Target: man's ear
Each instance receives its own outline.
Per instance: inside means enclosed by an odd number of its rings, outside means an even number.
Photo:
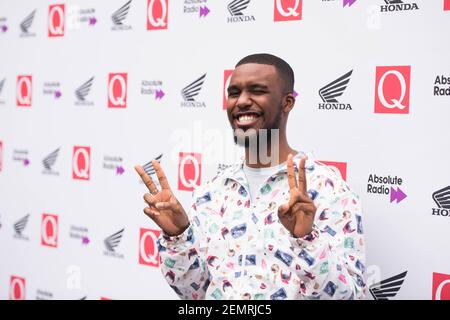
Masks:
[[[283,111],[287,113],[288,113],[293,109],[295,102],[295,98],[292,93],[288,93],[290,94],[285,95],[283,99]]]

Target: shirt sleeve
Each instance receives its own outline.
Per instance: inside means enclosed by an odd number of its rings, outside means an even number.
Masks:
[[[318,198],[314,199],[317,209],[312,233],[302,238],[295,238],[291,235],[290,240],[297,265],[297,272],[301,281],[300,290],[305,299],[362,299],[365,295],[365,284],[364,280],[365,266],[365,251],[362,224],[362,207],[358,197],[340,177],[336,179],[323,178],[321,182],[322,190],[316,193]]]
[[[188,213],[190,224],[188,228],[179,236],[169,236],[162,231],[158,243],[161,261],[161,270],[166,280],[174,291],[178,294],[180,298],[191,300],[204,299],[208,287],[210,283],[210,275],[206,267],[204,256],[200,253],[203,234],[200,230],[200,221],[197,216],[195,198],[195,191],[193,197],[194,201]]]

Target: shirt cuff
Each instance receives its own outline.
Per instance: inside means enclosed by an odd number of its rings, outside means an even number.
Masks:
[[[312,245],[316,244],[320,239],[320,234],[319,230],[315,224],[314,223],[312,229],[311,233],[299,238],[294,237],[291,233],[290,238],[290,240],[291,244],[295,247],[307,248]]]
[[[194,237],[193,234],[193,228],[192,224],[189,224],[188,228],[181,234],[177,236],[171,236],[167,234],[162,230],[160,238],[160,245],[167,248],[172,248],[181,246],[189,242],[193,242]]]

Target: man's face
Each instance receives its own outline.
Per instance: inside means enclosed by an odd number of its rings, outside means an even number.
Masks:
[[[262,64],[250,63],[238,66],[234,71],[231,77],[228,89],[227,110],[228,118],[233,129],[237,134],[237,141],[243,141],[239,135],[246,131],[245,136],[249,138],[261,129],[279,129],[282,110],[282,105],[283,93],[281,89],[281,80],[274,66]]]

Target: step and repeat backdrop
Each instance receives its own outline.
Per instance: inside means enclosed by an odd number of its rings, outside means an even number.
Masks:
[[[240,159],[243,151],[234,146],[225,110],[227,82],[236,62],[248,54],[263,52],[275,54],[286,60],[294,68],[296,105],[289,117],[288,137],[292,147],[313,153],[317,159],[335,167],[363,199],[363,226],[366,234],[368,299],[450,299],[450,145],[449,134],[450,106],[450,0],[108,0],[49,1],[1,0],[0,5],[0,299],[177,299],[161,274],[155,242],[160,230],[143,212],[145,187],[132,168],[138,163],[154,176],[150,160],[157,159],[165,170],[173,190],[186,208],[190,205],[192,189],[212,178],[221,169]]]

